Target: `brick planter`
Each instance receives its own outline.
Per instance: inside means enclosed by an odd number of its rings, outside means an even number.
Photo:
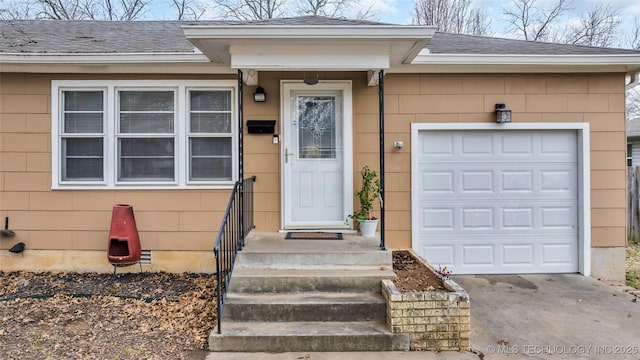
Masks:
[[[470,301],[467,292],[452,280],[445,280],[444,285],[449,291],[405,292],[400,292],[391,280],[382,280],[382,291],[387,303],[387,323],[392,333],[402,333],[410,335],[410,350],[448,350],[465,351],[470,349]],[[412,250],[408,250],[416,260],[420,262],[433,271],[432,267],[423,259]]]

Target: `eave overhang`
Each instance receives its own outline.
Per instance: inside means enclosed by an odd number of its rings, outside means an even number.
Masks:
[[[574,55],[542,55],[520,54],[431,54],[424,49],[414,60],[410,66],[400,66],[390,70],[392,72],[474,72],[482,73],[493,72],[507,73],[522,72],[528,73],[543,72],[623,72],[629,74],[640,72],[640,55],[631,54],[612,54],[600,55],[596,54]]]
[[[259,70],[353,70],[386,69],[399,64],[410,64],[417,55],[434,35],[436,28],[421,26],[372,25],[339,26],[261,25],[219,25],[211,26],[190,25],[182,27],[186,37],[214,63],[223,64],[235,69],[245,68]]]
[[[232,74],[233,70],[225,66],[214,66],[206,55],[198,52],[188,53],[0,53],[0,72],[54,73],[88,73],[92,72],[113,73],[154,73],[170,71],[177,73]]]

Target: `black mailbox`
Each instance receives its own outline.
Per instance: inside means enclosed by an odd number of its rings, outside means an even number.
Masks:
[[[249,134],[275,134],[275,128],[276,120],[247,120],[247,128]]]

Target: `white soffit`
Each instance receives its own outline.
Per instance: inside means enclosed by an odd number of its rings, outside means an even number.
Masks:
[[[370,25],[337,26],[261,25],[235,25],[209,26],[189,25],[182,28],[189,40],[215,63],[227,64],[233,68],[249,68],[263,70],[281,70],[285,68],[291,70],[352,70],[376,68],[388,68],[396,64],[409,64],[435,34],[435,28],[422,26]]]
[[[410,66],[401,66],[396,68],[394,72],[444,72],[486,72],[490,71],[509,72],[600,72],[604,71],[634,73],[640,71],[640,55],[617,54],[597,55],[593,54],[581,55],[543,55],[521,54],[431,54],[426,50],[419,53],[412,62]]]

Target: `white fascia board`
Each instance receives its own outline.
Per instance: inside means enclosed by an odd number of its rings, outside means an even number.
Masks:
[[[355,71],[365,69],[385,69],[389,68],[389,56],[384,54],[361,56],[363,55],[343,54],[288,54],[285,56],[277,54],[240,54],[232,56],[231,68],[237,69],[250,68],[256,70],[296,71],[300,70],[329,71],[334,70],[339,71]]]
[[[352,26],[336,25],[313,26],[287,25],[224,25],[216,26],[189,25],[181,27],[188,39],[252,39],[256,40],[263,39],[356,39],[381,40],[396,39],[401,40],[422,39],[429,40],[435,32],[435,27],[417,26],[375,25],[356,25]]]
[[[257,70],[340,70],[386,69],[390,66],[389,55],[391,51],[391,45],[372,45],[368,46],[362,45],[345,46],[333,45],[299,46],[287,44],[288,45],[233,45],[228,49],[231,56],[231,67],[236,69],[249,68]]]
[[[199,52],[195,53],[172,53],[112,54],[93,53],[85,54],[64,54],[60,53],[36,54],[13,53],[9,54],[0,54],[0,72],[50,73],[54,72],[67,73],[160,73],[164,72],[183,73],[228,74],[236,72],[227,66],[222,66],[212,63],[207,56]]]
[[[614,68],[628,72],[634,72],[640,69],[640,55],[628,55],[624,54],[616,55],[541,55],[479,54],[427,54],[423,51],[413,60],[409,68],[415,65],[444,66],[465,66],[480,67],[497,66],[518,67],[529,66],[540,69],[546,67],[562,67],[566,68],[571,67],[590,69],[594,69],[599,67]]]
[[[84,64],[92,64],[101,65],[105,64],[162,63],[176,63],[181,62],[198,63],[203,62],[210,63],[209,58],[200,52],[195,53],[83,53],[79,54],[59,53],[10,53],[0,54],[0,65],[8,64],[12,63],[17,64],[56,64],[61,63]]]

